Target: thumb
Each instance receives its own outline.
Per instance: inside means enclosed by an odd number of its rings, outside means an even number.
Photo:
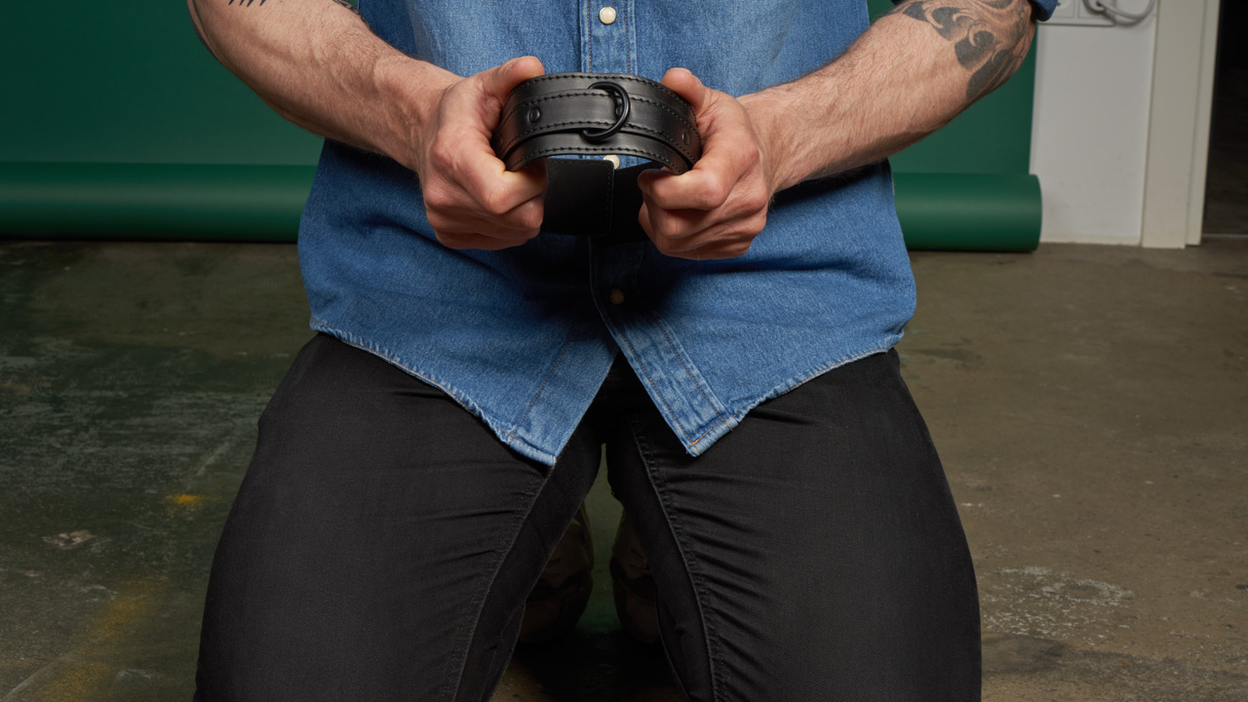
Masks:
[[[541,61],[532,55],[513,59],[487,71],[482,75],[485,92],[492,97],[497,98],[500,104],[505,101],[507,97],[515,87],[526,80],[543,75],[545,71]]]
[[[693,106],[695,113],[701,113],[711,94],[711,90],[704,85],[701,81],[688,70],[683,68],[672,68],[667,71],[661,81],[663,85],[679,95]]]

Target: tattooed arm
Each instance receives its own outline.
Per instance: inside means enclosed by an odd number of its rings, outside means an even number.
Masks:
[[[365,150],[387,155],[418,173],[429,221],[441,243],[454,248],[503,248],[517,245],[536,235],[542,219],[543,174],[533,172],[507,172],[488,142],[507,94],[519,82],[543,73],[541,62],[532,57],[518,58],[474,76],[460,77],[433,65],[407,57],[372,33],[348,0],[187,0],[192,20],[204,44],[223,65],[237,75],[282,116],[314,132]]]
[[[703,134],[703,156],[694,169],[680,176],[648,172],[639,180],[645,197],[640,221],[661,252],[691,258],[721,258],[743,254],[764,225],[769,201],[773,193],[808,179],[843,172],[887,157],[938,129],[979,98],[1001,85],[1018,69],[1030,46],[1035,24],[1029,0],[908,0],[877,21],[842,57],[801,79],[736,99],[705,87],[683,68],[670,70],[663,83],[693,102]]]
[[[1029,51],[1036,26],[1029,0],[908,0],[877,21],[841,58],[801,80],[752,95],[745,100],[763,132],[773,132],[778,179],[782,185],[796,183],[808,177],[837,172],[879,160],[915,142],[944,125],[972,103],[1000,86],[1017,71]],[[799,138],[810,131],[812,139]]]
[[[1036,25],[1028,0],[909,0],[880,19],[839,59],[799,81],[751,96],[765,131],[775,131],[775,152],[781,185],[870,163],[901,150],[944,126],[968,106],[1002,84],[1017,71],[1030,48]],[[789,139],[808,130],[821,132],[822,138],[811,141]],[[795,110],[795,106],[821,102],[825,110]],[[822,126],[816,120],[799,118],[823,116]]]

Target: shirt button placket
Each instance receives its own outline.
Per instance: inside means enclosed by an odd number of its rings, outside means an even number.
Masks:
[[[629,46],[630,34],[627,14],[629,5],[617,3],[612,5],[582,4],[583,20],[589,23],[589,40],[591,45],[593,71],[599,73],[630,73]]]

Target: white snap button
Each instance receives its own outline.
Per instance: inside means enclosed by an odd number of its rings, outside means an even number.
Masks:
[[[624,293],[621,289],[615,288],[610,291],[609,296],[610,301],[615,305],[619,305],[623,304],[625,298]]]
[[[607,161],[611,163],[612,167],[618,169],[621,163],[620,159],[617,155],[611,154],[603,157],[603,160]]]
[[[617,11],[612,7],[609,6],[601,8],[598,15],[601,22],[605,25],[613,24],[617,18]]]

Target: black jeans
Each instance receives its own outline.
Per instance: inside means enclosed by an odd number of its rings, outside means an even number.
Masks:
[[[305,346],[261,418],[257,450],[224,530],[212,569],[203,625],[196,698],[200,702],[484,701],[490,697],[515,646],[525,598],[593,481],[606,445],[610,485],[636,525],[656,580],[663,644],[687,696],[694,701],[779,701],[966,702],[980,699],[979,606],[970,555],[939,459],[898,371],[895,353],[872,356],[832,371],[756,408],[736,429],[696,460],[685,453],[626,364],[618,362],[554,469],[507,450],[485,426],[444,394],[367,353],[321,335]]]

